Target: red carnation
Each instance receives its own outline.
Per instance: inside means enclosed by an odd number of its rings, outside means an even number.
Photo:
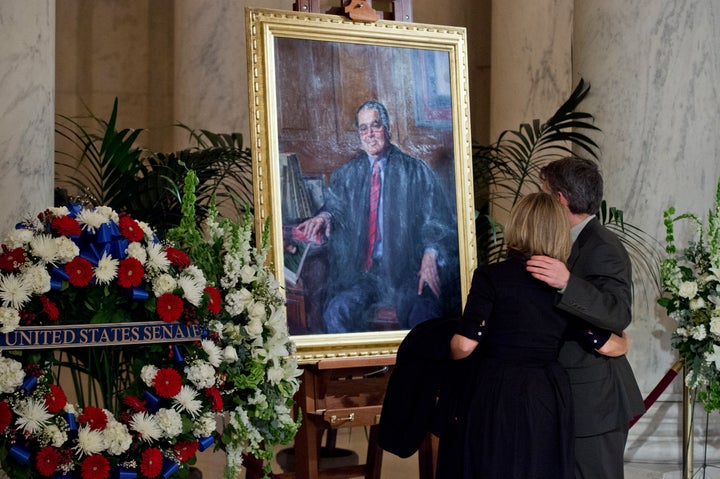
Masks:
[[[51,229],[56,233],[60,235],[68,237],[75,236],[79,236],[81,233],[81,229],[80,225],[77,220],[71,217],[67,216],[64,216],[53,219],[51,223]]]
[[[59,317],[59,310],[56,304],[44,295],[40,297],[43,312],[47,315],[49,320],[56,321]]]
[[[0,401],[0,433],[4,432],[10,424],[12,420],[12,412],[8,404],[4,401]]]
[[[51,446],[46,446],[39,450],[37,454],[36,461],[37,470],[42,476],[49,477],[55,473],[63,457],[62,453],[57,449]]]
[[[171,398],[175,396],[180,392],[182,385],[181,376],[177,371],[171,368],[161,368],[158,372],[153,380],[153,384],[158,395],[165,398]]]
[[[179,461],[182,463],[186,462],[194,456],[198,449],[198,441],[182,440],[172,447]]]
[[[207,308],[210,312],[216,315],[220,313],[221,307],[221,301],[222,301],[220,293],[216,288],[211,286],[207,286],[203,291],[208,294]]]
[[[60,412],[66,406],[67,402],[67,398],[62,388],[54,383],[49,385],[50,390],[45,396],[45,405],[50,413],[54,414]]]
[[[146,403],[135,396],[129,395],[123,399],[123,403],[129,407],[135,412],[143,412],[147,410]]]
[[[144,276],[144,270],[141,262],[137,258],[129,257],[120,261],[118,269],[118,284],[124,288],[129,288],[138,286],[141,282]]]
[[[78,418],[80,424],[89,426],[91,430],[96,430],[101,431],[105,429],[108,421],[107,416],[103,409],[93,406],[86,406]]]
[[[6,245],[2,245],[3,252],[0,256],[0,269],[10,272],[17,272],[22,264],[26,261],[27,257],[23,248],[21,247],[9,250]]]
[[[176,295],[171,293],[164,293],[157,299],[156,310],[162,320],[167,323],[171,323],[177,321],[180,317],[184,309],[184,307],[182,299]]]
[[[110,470],[110,465],[108,460],[101,455],[97,454],[88,457],[81,462],[81,475],[82,479],[103,479],[107,478]]]
[[[157,448],[153,447],[145,450],[141,456],[140,471],[146,478],[153,478],[159,475],[162,469],[162,461],[163,457],[161,451]]]
[[[65,270],[69,277],[70,284],[80,287],[84,287],[88,285],[92,279],[93,273],[92,264],[87,260],[81,257],[75,257],[65,265]]]
[[[130,241],[134,242],[144,240],[145,234],[141,227],[139,226],[138,222],[128,216],[121,216],[119,220],[119,228],[122,235]]]
[[[216,386],[212,386],[205,389],[205,394],[208,398],[211,404],[211,409],[214,411],[219,412],[223,410],[223,403],[221,395]]]
[[[182,251],[172,247],[168,247],[165,251],[166,256],[172,265],[182,269],[190,265],[190,260],[187,254]]]

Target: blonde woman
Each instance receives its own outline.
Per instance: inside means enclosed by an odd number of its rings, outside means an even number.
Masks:
[[[533,255],[543,255],[565,261],[569,256],[572,244],[567,214],[558,200],[543,192],[528,194],[517,203],[506,226],[505,237],[509,252],[506,261],[481,267],[475,271],[458,332],[451,340],[452,358],[471,362],[472,373],[467,378],[450,436],[441,438],[438,477],[497,479],[574,479],[572,396],[567,373],[558,361],[558,352],[571,317],[554,306],[556,289],[534,278],[526,270],[525,262]],[[456,464],[448,464],[449,457],[455,457]],[[448,446],[457,451],[448,452]]]

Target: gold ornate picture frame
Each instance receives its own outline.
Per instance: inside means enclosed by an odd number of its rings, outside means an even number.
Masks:
[[[377,315],[366,329],[330,333],[323,317],[330,292],[337,282],[327,278],[342,278],[349,264],[332,259],[332,250],[342,244],[331,228],[326,235],[305,238],[299,225],[322,210],[333,174],[353,157],[362,155],[356,118],[358,107],[370,99],[385,106],[389,123],[373,124],[372,128],[388,131],[386,138],[406,156],[419,159],[433,172],[450,210],[442,219],[451,225],[453,242],[451,258],[438,255],[438,269],[446,268],[450,273],[443,276],[444,313],[460,314],[477,260],[474,221],[466,32],[464,28],[380,20],[374,23],[355,22],[340,16],[250,8],[246,12],[255,218],[258,235],[267,221],[271,248],[268,258],[279,281],[286,288],[288,324],[300,361],[309,362],[331,357],[394,354],[410,327],[406,317],[368,303],[367,311]],[[412,221],[421,205],[408,196],[402,212],[385,221],[386,243],[396,237],[389,234],[395,222]],[[382,186],[408,192],[408,184]],[[353,217],[344,219],[344,225],[362,221]],[[428,289],[420,283],[422,294]]]

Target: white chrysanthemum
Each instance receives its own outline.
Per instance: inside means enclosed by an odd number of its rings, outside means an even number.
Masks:
[[[208,356],[208,361],[211,365],[215,367],[219,367],[223,360],[223,352],[214,342],[210,340],[205,339],[201,341],[201,346],[202,348]]]
[[[187,379],[199,389],[204,389],[215,385],[215,369],[211,364],[206,361],[200,360],[194,360],[190,366],[186,366],[184,369]]]
[[[80,250],[78,246],[69,238],[62,236],[54,239],[57,249],[57,258],[60,263],[67,263],[80,254]]]
[[[260,301],[252,303],[248,308],[248,317],[252,320],[264,321],[267,317],[266,304]]]
[[[199,306],[202,300],[203,289],[192,277],[181,275],[177,281],[178,287],[182,288],[183,292],[183,297],[190,303],[195,306]]]
[[[58,259],[58,245],[51,235],[45,234],[40,234],[35,236],[34,236],[30,242],[30,252],[44,264],[54,264]]]
[[[689,306],[690,310],[697,310],[702,309],[707,305],[702,297],[696,297],[692,299],[691,299],[689,303]]]
[[[55,424],[51,424],[45,428],[43,432],[43,438],[46,443],[58,448],[62,446],[67,441],[68,437],[66,432],[62,430]]]
[[[172,439],[182,433],[182,418],[179,412],[172,409],[162,408],[157,411],[156,416],[158,424],[164,437]]]
[[[692,281],[685,281],[680,284],[678,294],[682,297],[689,299],[691,299],[696,295],[698,290],[698,286],[696,282]]]
[[[133,414],[129,424],[131,429],[139,433],[141,440],[148,443],[159,440],[162,436],[162,431],[158,424],[156,417],[154,415],[144,412],[140,412]]]
[[[8,248],[13,249],[20,247],[23,247],[27,244],[33,239],[34,235],[34,231],[24,228],[16,229],[9,233],[5,240],[5,243]]]
[[[144,246],[139,242],[132,242],[128,245],[127,252],[128,256],[137,259],[141,264],[145,265],[147,258],[147,252]]]
[[[706,338],[707,334],[707,332],[705,327],[703,324],[692,327],[690,331],[689,331],[691,336],[695,339],[699,341],[701,341]]]
[[[171,265],[171,263],[166,254],[163,245],[159,243],[150,243],[147,248],[147,268],[151,271],[155,273],[168,271]]]
[[[0,275],[0,300],[2,300],[3,306],[19,309],[30,299],[32,291],[25,283],[24,277],[12,274]]]
[[[159,370],[156,366],[152,365],[146,365],[142,367],[140,375],[142,380],[146,386],[151,387],[153,386],[153,381]]]
[[[199,438],[211,436],[215,431],[217,427],[217,424],[215,416],[213,413],[205,413],[198,418],[195,422],[193,432],[194,436]]]
[[[114,280],[117,276],[117,272],[119,267],[119,260],[114,258],[106,252],[104,252],[97,265],[94,269],[95,278],[99,284],[108,284]]]
[[[223,357],[225,362],[230,364],[236,362],[239,358],[236,350],[234,346],[229,345],[228,344],[223,351]]]
[[[97,209],[91,210],[86,208],[81,210],[76,219],[83,229],[93,233],[103,224],[109,222],[108,215],[103,213]]]
[[[43,294],[51,290],[51,279],[50,275],[45,267],[38,265],[33,265],[23,270],[23,276],[25,284],[29,287],[33,294]]]
[[[191,386],[183,385],[180,391],[173,399],[173,406],[176,410],[181,412],[184,411],[191,415],[194,418],[199,414],[202,408],[202,402],[197,399],[197,391],[190,387]]]
[[[92,429],[88,426],[81,426],[78,430],[77,444],[74,448],[80,457],[87,456],[100,453],[106,449],[105,437],[102,431]]]
[[[153,292],[157,298],[158,297],[166,293],[172,293],[176,289],[177,285],[177,281],[169,274],[165,273],[158,276],[152,281],[152,286]]]
[[[117,421],[110,421],[107,425],[103,432],[104,435],[108,453],[118,456],[128,450],[132,443],[132,436],[128,431],[127,426]]]
[[[0,332],[5,334],[9,333],[13,331],[19,326],[20,320],[20,316],[18,311],[14,308],[0,307]]]
[[[26,432],[32,435],[39,433],[45,427],[52,416],[48,411],[43,400],[31,397],[21,402],[14,409],[15,413],[19,416],[16,422],[18,426]]]

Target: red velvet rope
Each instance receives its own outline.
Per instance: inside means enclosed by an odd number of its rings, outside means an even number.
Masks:
[[[683,365],[683,362],[680,358],[664,376],[650,393],[644,400],[644,402],[646,413],[658,398],[665,390],[678,374]],[[630,421],[629,425],[630,429],[644,414],[644,413],[635,417]]]

